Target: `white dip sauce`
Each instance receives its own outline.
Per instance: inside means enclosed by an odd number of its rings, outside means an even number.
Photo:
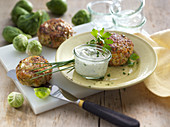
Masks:
[[[86,45],[82,45],[80,46],[79,46],[74,49],[75,61],[75,68],[76,72],[80,74],[82,76],[88,79],[98,79],[104,77],[104,76],[106,73],[108,67],[108,63],[111,57],[111,55],[110,51],[106,50],[104,53],[101,46],[96,46]]]

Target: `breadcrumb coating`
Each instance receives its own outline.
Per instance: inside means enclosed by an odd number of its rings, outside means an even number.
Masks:
[[[36,72],[44,70],[49,68],[52,66],[45,67],[46,66],[48,65],[46,64],[33,64],[36,63],[48,63],[48,61],[42,56],[32,56],[28,57],[20,61],[16,68],[16,74],[17,78],[21,84],[34,87],[38,87],[44,84],[45,84],[51,79],[52,75],[52,74],[47,75],[40,77],[36,79],[30,79],[39,75],[44,75],[44,74],[52,72],[52,69],[49,70],[44,72],[41,74],[35,74]],[[38,67],[43,67],[45,68],[40,68]],[[38,68],[40,69],[34,69],[37,68]]]
[[[38,36],[38,38],[41,44],[48,47],[54,48],[58,48],[64,41],[72,36],[73,36],[73,31],[72,26],[63,20],[59,18],[55,19],[51,19],[43,23],[40,27],[37,34]]]

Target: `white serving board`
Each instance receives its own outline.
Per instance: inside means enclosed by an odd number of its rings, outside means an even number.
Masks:
[[[64,101],[50,96],[44,100],[39,98],[35,96],[33,88],[20,84],[18,81],[14,81],[16,85],[19,90],[25,97],[29,102],[32,109],[35,114],[37,114],[53,109],[62,105],[66,104],[67,102]],[[81,98],[100,92],[99,90],[95,90],[82,87],[75,84],[66,79],[60,72],[53,74],[53,77],[50,83],[55,84],[60,87],[76,96],[76,97]],[[12,44],[6,46],[0,47],[0,58],[1,62],[6,70],[7,71],[12,70],[10,69],[15,69],[19,62],[21,60],[29,56],[25,53],[22,53],[15,50]],[[53,62],[55,61],[56,49],[49,48],[47,47],[43,47],[43,51],[41,55],[45,57],[49,62]],[[73,28],[75,33],[74,35],[79,34],[84,32],[88,32],[92,30],[93,28],[94,27],[90,24],[92,23],[88,23],[83,25],[77,26]],[[29,40],[29,41],[39,39],[36,37]]]

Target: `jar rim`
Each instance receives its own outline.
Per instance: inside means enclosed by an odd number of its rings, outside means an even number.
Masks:
[[[110,60],[112,56],[110,51],[102,46],[95,44],[84,44],[76,46],[73,50],[73,54],[77,57],[84,60],[92,62],[100,62],[108,60]],[[76,49],[81,48],[79,47],[83,47],[84,46],[88,46],[97,47],[97,48],[102,50],[104,48],[105,49],[105,53],[107,53],[107,57],[103,59],[97,60],[90,59],[82,57],[77,54]]]
[[[92,6],[97,4],[106,3],[111,5],[114,3],[111,1],[107,1],[103,0],[101,1],[94,1],[90,2],[87,4],[87,8],[91,14],[102,15],[111,15],[111,13],[103,13],[97,12],[92,9]]]
[[[115,13],[114,14],[113,8],[110,8],[110,11],[112,15],[119,17],[128,17],[133,15],[141,11],[142,11],[142,9],[145,5],[145,0],[138,0],[142,2],[141,3],[139,7],[134,11],[130,13],[126,14],[125,14],[122,16],[121,14]]]

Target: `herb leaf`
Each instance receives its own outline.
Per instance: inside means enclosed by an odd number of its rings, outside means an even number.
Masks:
[[[103,47],[109,50],[110,51],[111,51],[111,47],[109,45],[105,44]]]
[[[139,56],[135,53],[133,53],[130,57],[130,59],[135,60],[139,59]]]
[[[135,63],[136,62],[134,62],[129,59],[128,60],[127,62],[129,67],[133,67]]]
[[[105,44],[112,44],[113,42],[113,40],[109,39],[108,39],[103,40],[107,43]]]
[[[91,33],[97,40],[98,33],[98,30],[94,29],[93,29]]]
[[[129,67],[133,67],[135,63],[136,63],[139,58],[139,56],[135,53],[133,53],[129,58],[127,62],[127,63]]]
[[[107,32],[106,32],[102,35],[101,35],[103,39],[109,38],[111,35],[111,33]]]
[[[98,34],[98,30],[94,29],[93,28],[91,33],[95,38],[97,40],[94,40],[94,39],[88,42],[87,45],[88,43],[91,44],[96,44],[94,43],[99,44],[103,44],[103,48],[104,46],[103,51],[105,51],[104,48],[109,49],[107,50],[111,51],[111,48],[109,44],[112,44],[113,42],[113,40],[109,39],[108,39],[111,35],[111,33],[107,32],[104,33],[104,28],[102,28],[102,29]]]
[[[103,27],[101,31],[100,32],[101,37],[102,36],[104,32],[104,28]]]
[[[90,41],[90,44],[95,44],[96,40],[95,41],[94,39]]]

